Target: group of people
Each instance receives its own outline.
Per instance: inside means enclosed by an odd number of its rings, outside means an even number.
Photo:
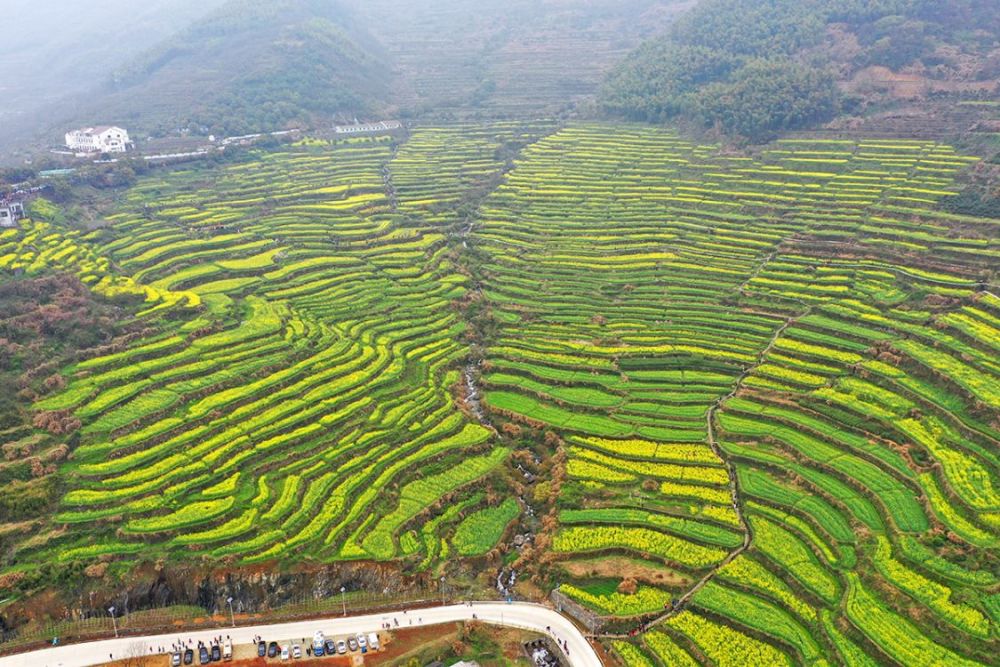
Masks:
[[[569,653],[568,642],[557,637],[555,635],[552,630],[551,626],[546,626],[546,632],[553,637],[558,645],[568,657]]]
[[[381,624],[383,629],[390,630],[394,627],[400,627],[399,619],[394,617],[391,623],[389,621],[385,621]],[[408,621],[408,625],[413,626],[413,618],[409,616]],[[422,617],[417,617],[417,624],[422,624]],[[402,615],[407,616],[407,612],[408,611],[404,610]]]
[[[631,637],[637,636],[645,632],[648,627],[644,625],[640,625],[629,631],[628,635]]]

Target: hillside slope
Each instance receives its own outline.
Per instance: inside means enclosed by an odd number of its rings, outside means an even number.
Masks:
[[[448,118],[545,116],[590,104],[606,73],[641,42],[657,33],[682,9],[692,4],[691,0],[427,0],[418,4],[401,0],[351,0],[391,56],[393,65],[393,103],[405,114]]]
[[[0,95],[4,96],[0,109],[0,146],[25,138],[38,129],[39,118],[50,114],[69,97],[83,93],[108,80],[111,72],[139,55],[151,45],[168,38],[222,4],[225,0],[147,0],[139,5],[131,0],[104,0],[92,3],[65,3],[55,12],[52,3],[40,3],[33,0],[7,0],[3,3],[5,32],[0,44]],[[107,39],[110,25],[115,39]]]
[[[212,14],[150,50],[115,73],[106,86],[78,116],[80,122],[115,121],[143,131],[155,132],[191,126],[219,133],[237,133],[273,129],[322,117],[362,114],[385,92],[386,72],[378,47],[341,3],[318,0],[280,0],[272,3],[259,0],[231,0]]]
[[[659,121],[679,117],[755,140],[766,140],[779,132],[827,121],[842,112],[855,113],[903,99],[925,100],[939,95],[958,95],[973,99],[995,95],[1000,77],[1000,17],[993,4],[965,0],[943,3],[926,0],[852,0],[844,3],[827,0],[703,0],[665,35],[646,43],[626,58],[607,79],[600,101],[607,111],[635,119]]]
[[[224,0],[149,0],[140,6],[130,0],[105,0],[95,3],[68,3],[58,12],[53,11],[51,3],[39,3],[32,0],[8,0],[4,3],[5,18],[11,21],[0,45],[0,67],[5,74],[0,87],[9,101],[0,110],[0,119],[16,112],[18,106],[40,96],[46,99],[79,91],[98,83],[112,70],[157,42],[171,36],[192,22],[222,4]],[[105,39],[109,25],[114,26],[115,40]]]

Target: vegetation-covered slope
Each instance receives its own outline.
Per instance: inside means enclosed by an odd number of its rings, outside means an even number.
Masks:
[[[431,0],[423,3],[406,0],[212,0],[203,7],[203,14],[179,11],[145,42],[148,49],[124,48],[64,87],[45,77],[26,77],[36,84],[28,99],[45,97],[46,103],[32,115],[16,100],[0,109],[0,120],[17,113],[24,117],[16,128],[0,122],[0,150],[27,145],[43,131],[46,143],[57,144],[68,127],[117,122],[133,131],[134,138],[191,130],[195,134],[234,135],[286,128],[290,125],[321,126],[335,119],[392,117],[477,118],[545,117],[590,105],[604,75],[628,52],[665,25],[688,0],[544,0]],[[41,61],[38,49],[23,45],[9,54],[11,66],[17,68],[24,54]],[[144,16],[131,13],[125,18],[130,30],[143,31]],[[24,83],[16,76],[7,84],[17,92]],[[5,48],[0,44],[0,63],[4,62]]]
[[[91,114],[90,122],[109,119],[142,130],[170,130],[180,127],[206,128],[210,132],[233,134],[279,129],[293,123],[306,124],[314,120],[364,113],[386,95],[387,69],[379,48],[344,3],[327,0],[233,0],[115,72],[111,86],[96,91],[83,114]]]
[[[57,468],[77,441],[73,434],[80,426],[80,421],[68,412],[36,413],[30,409],[34,400],[62,389],[65,383],[59,369],[83,355],[126,346],[139,331],[129,332],[122,306],[95,295],[73,275],[54,273],[48,275],[0,281],[0,438],[3,456],[0,471],[3,493],[0,497],[0,522],[17,527],[16,533],[28,533],[47,519],[61,496]]]
[[[627,664],[646,664],[654,654],[667,664],[990,664],[997,648],[1000,520],[998,221],[946,212],[959,172],[977,161],[935,141],[784,139],[748,158],[647,126],[503,123],[419,129],[398,146],[388,141],[304,142],[227,166],[167,171],[141,177],[101,227],[82,233],[43,201],[23,227],[0,234],[0,266],[7,274],[73,273],[98,296],[144,300],[128,310],[144,332],[129,344],[70,361],[32,409],[67,429],[22,429],[17,440],[44,434],[46,447],[71,449],[57,469],[58,507],[25,530],[2,525],[4,590],[26,595],[62,580],[71,595],[86,590],[85,570],[109,589],[141,562],[233,568],[368,560],[408,573],[469,571],[470,559],[511,553],[526,595],[544,595],[554,587],[596,615],[600,634]],[[533,536],[517,555],[503,538],[512,522]],[[472,561],[486,586],[495,571]]]
[[[224,2],[224,0],[148,0],[139,4],[131,0],[103,0],[98,3],[66,2],[55,9],[53,3],[30,0],[6,0],[3,8],[6,31],[0,43],[0,69],[4,74],[0,87],[4,102],[0,107],[0,145],[32,138],[37,129],[38,115],[50,113],[51,107],[65,101],[66,97],[86,92],[105,83],[113,71],[148,49],[150,45],[168,39],[194,21]]]
[[[941,2],[930,0],[860,0],[847,2],[824,0],[704,0],[672,26],[665,36],[647,42],[622,62],[607,80],[601,102],[606,109],[637,119],[658,121],[680,116],[755,140],[767,139],[780,132],[829,120],[841,110],[855,111],[866,102],[880,101],[896,95],[925,95],[936,92],[976,94],[995,92],[1000,74],[1000,16],[993,5],[972,0]]]
[[[686,4],[683,0],[452,0],[427,0],[417,3],[406,0],[367,0],[357,3],[357,10],[389,54],[393,68],[391,104],[406,115],[445,118],[544,116],[564,112],[592,99],[604,75],[629,51],[671,21],[673,14]]]
[[[499,330],[486,352],[485,402],[498,419],[509,418],[523,442],[544,440],[560,463],[546,501],[543,567],[523,559],[542,581],[604,616],[606,634],[619,635],[653,624],[639,643],[666,664],[869,664],[890,661],[908,665],[990,663],[996,648],[1000,482],[997,456],[1000,370],[996,363],[1000,302],[995,295],[999,235],[996,220],[951,216],[936,210],[937,202],[954,196],[952,176],[969,162],[948,146],[919,142],[799,140],[777,144],[757,159],[725,157],[666,132],[606,127],[570,127],[533,145],[482,210],[481,249],[487,256],[487,297]],[[618,646],[628,664],[646,664],[634,647]]]

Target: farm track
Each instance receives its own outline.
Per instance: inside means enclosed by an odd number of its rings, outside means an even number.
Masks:
[[[943,402],[922,369],[948,366],[964,376],[963,397],[996,398],[974,375],[1000,373],[988,347],[998,304],[987,299],[975,307],[977,258],[967,247],[988,246],[995,232],[987,221],[963,220],[969,239],[946,234],[931,205],[949,194],[947,176],[970,162],[948,147],[921,142],[792,140],[764,154],[759,164],[739,159],[732,174],[724,157],[656,135],[571,128],[530,148],[502,189],[486,202],[481,239],[491,258],[490,300],[503,323],[483,381],[484,400],[495,416],[557,433],[567,444],[567,498],[552,537],[556,565],[572,562],[576,575],[559,590],[617,627],[599,633],[616,647],[631,619],[651,619],[642,660],[686,664],[689,650],[723,664],[730,656],[714,647],[739,645],[738,653],[768,664],[818,660],[834,649],[849,654],[866,640],[897,661],[957,660],[964,654],[987,655],[940,632],[924,639],[918,653],[883,628],[903,623],[899,606],[877,606],[856,573],[875,569],[906,594],[919,597],[916,581],[935,587],[917,554],[933,517],[983,545],[995,544],[995,530],[944,508],[959,497],[988,509],[996,506],[994,458],[975,432],[958,434],[913,401]],[[608,581],[584,577],[589,558],[634,558],[647,574],[625,594]],[[981,607],[944,608],[925,602],[982,638],[992,625]],[[935,330],[922,313],[921,292],[950,294],[953,302]],[[656,566],[695,575],[676,597],[654,586]],[[690,446],[697,435],[725,479],[693,463],[710,460]],[[961,458],[986,486],[964,481],[962,467],[931,464]],[[901,454],[912,441],[928,447],[919,466]],[[857,536],[858,524],[880,537],[878,556]],[[846,638],[826,618],[845,618],[845,599],[853,634]],[[660,463],[673,450],[687,452],[681,466]],[[945,447],[927,435],[932,430],[953,440]],[[903,243],[915,227],[923,245]],[[697,428],[693,421],[700,400],[706,403]],[[664,615],[664,599],[676,605]]]
[[[729,486],[733,508],[737,515],[742,528],[743,536],[742,544],[732,551],[721,561],[702,576],[699,580],[676,599],[670,611],[642,623],[646,627],[658,624],[684,611],[690,600],[717,575],[718,571],[729,564],[751,547],[753,539],[753,534],[749,523],[745,515],[735,467],[720,447],[716,439],[714,422],[716,411],[722,407],[726,401],[736,396],[739,392],[745,379],[750,376],[755,369],[773,348],[775,343],[796,320],[808,314],[808,310],[800,315],[789,318],[777,329],[765,348],[761,351],[758,363],[747,368],[738,379],[730,393],[716,400],[709,409],[706,418],[709,445],[726,467],[730,479]],[[600,639],[626,639],[630,637],[625,634],[598,634]]]

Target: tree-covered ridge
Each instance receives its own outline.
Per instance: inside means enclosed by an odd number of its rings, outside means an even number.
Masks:
[[[274,3],[255,0],[231,0],[206,18],[151,50],[114,74],[113,87],[98,100],[101,116],[131,119],[142,129],[157,131],[189,126],[229,134],[279,129],[292,123],[306,124],[318,117],[365,114],[386,95],[388,71],[379,47],[343,3],[312,0],[282,0]]]
[[[967,1],[940,3],[927,0],[901,0],[832,2],[828,0],[705,0],[684,16],[663,36],[646,43],[625,59],[607,80],[600,100],[605,110],[635,119],[655,121],[684,117],[753,140],[764,140],[780,132],[828,120],[842,109],[858,105],[859,100],[840,94],[838,83],[867,67],[896,69],[920,64],[930,77],[987,79],[997,77],[999,67],[987,55],[996,48],[1000,26],[999,13],[982,3]],[[970,71],[969,56],[977,66]]]

